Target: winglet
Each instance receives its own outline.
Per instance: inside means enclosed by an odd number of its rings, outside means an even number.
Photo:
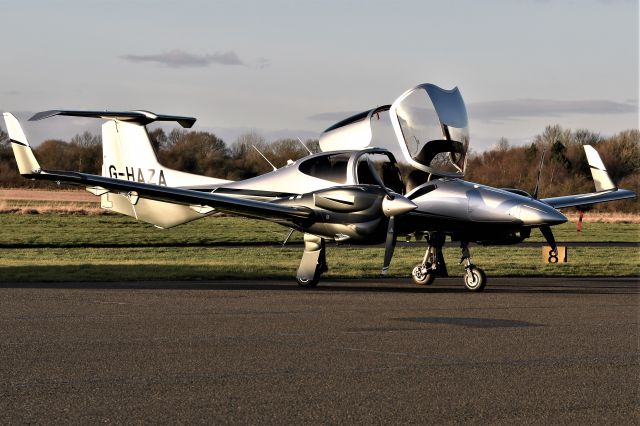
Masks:
[[[609,176],[603,163],[597,151],[590,145],[584,145],[584,148],[590,168],[592,176],[594,180],[596,191],[598,192],[617,189]]]
[[[3,115],[16,161],[21,175],[30,175],[40,173],[41,169],[39,164],[34,155],[21,126],[16,118],[10,112],[5,112]]]

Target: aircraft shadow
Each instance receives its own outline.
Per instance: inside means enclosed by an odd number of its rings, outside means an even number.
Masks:
[[[89,290],[196,290],[219,291],[289,291],[321,293],[350,292],[428,294],[455,293],[468,293],[462,283],[462,277],[440,278],[431,286],[420,286],[413,284],[410,278],[323,279],[316,288],[300,288],[290,274],[265,280],[250,274],[242,278],[223,276],[218,272],[211,278],[212,273],[206,266],[144,265],[46,265],[41,266],[9,266],[0,268],[2,280],[0,288],[84,289]],[[604,277],[590,278],[503,277],[490,279],[484,293],[468,295],[473,297],[485,294],[515,293],[580,294],[640,294],[640,282],[637,277],[610,278]],[[120,282],[112,277],[122,277]]]

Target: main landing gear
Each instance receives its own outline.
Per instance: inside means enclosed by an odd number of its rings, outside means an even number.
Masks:
[[[431,285],[437,276],[447,277],[448,275],[444,258],[441,251],[445,241],[445,234],[431,233],[426,235],[427,247],[422,263],[415,266],[412,271],[412,276],[415,283],[421,285]]]
[[[431,233],[427,235],[427,248],[422,262],[414,267],[412,271],[412,277],[415,283],[421,285],[428,285],[432,284],[437,276],[446,277],[448,276],[446,265],[441,251],[445,241],[445,234]],[[487,280],[486,275],[483,270],[472,264],[471,257],[467,242],[461,241],[462,256],[460,263],[465,263],[464,285],[470,291],[479,292],[485,288]]]
[[[321,274],[328,270],[325,251],[325,241],[321,238],[317,236],[304,233],[304,252],[296,276],[296,280],[299,285],[303,287],[315,287],[319,282]]]

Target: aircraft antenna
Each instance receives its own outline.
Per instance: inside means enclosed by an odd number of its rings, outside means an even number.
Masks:
[[[294,231],[294,228],[290,228],[290,230],[288,234],[284,240],[282,244],[282,248],[284,248],[287,243],[292,235]]]
[[[254,145],[252,143],[252,146],[268,164],[272,167],[274,171],[278,169],[270,162],[266,156],[262,154],[258,148]]]
[[[308,152],[311,156],[313,154],[311,150],[307,147],[301,139],[300,137],[297,137],[297,139]]]
[[[542,154],[541,158],[537,177],[536,184],[533,195],[531,196],[535,199],[538,199],[539,192],[539,188],[541,173],[546,152],[547,148],[546,146]]]

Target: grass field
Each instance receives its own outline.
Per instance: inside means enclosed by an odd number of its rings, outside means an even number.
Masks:
[[[80,215],[36,214],[27,215],[15,214],[0,215],[1,232],[0,237],[0,247],[26,248],[37,247],[102,247],[125,246],[146,247],[169,246],[192,246],[274,244],[282,243],[288,232],[286,228],[269,222],[233,217],[209,217],[169,229],[158,229],[153,226],[122,215],[106,215],[102,216]],[[640,242],[640,224],[583,223],[582,233],[577,232],[575,223],[568,222],[553,228],[556,239],[559,243],[584,242]],[[544,242],[543,236],[535,229],[527,242]],[[290,242],[302,242],[302,234],[295,232]],[[416,244],[422,246],[422,242]]]
[[[62,281],[90,281],[255,278],[293,278],[301,255],[302,247],[279,247],[287,232],[285,228],[267,222],[228,217],[210,217],[168,230],[160,230],[127,217],[114,215],[98,216],[43,214],[2,214],[0,218],[0,280],[7,282]],[[540,247],[473,247],[474,262],[483,268],[489,276],[533,275],[538,276],[640,276],[640,260],[638,247],[571,247],[571,242],[640,242],[640,224],[584,223],[583,232],[577,234],[575,224],[568,223],[554,228],[556,240],[569,246],[569,264],[548,265],[542,264]],[[382,263],[384,248],[338,248],[328,244],[329,278],[378,277]],[[412,267],[419,262],[424,252],[424,242],[407,247],[397,247],[390,271],[392,277],[408,277]],[[458,266],[459,248],[445,248],[450,275],[462,275],[463,268]],[[530,241],[544,241],[535,230]],[[301,242],[301,234],[295,232],[291,242]]]

